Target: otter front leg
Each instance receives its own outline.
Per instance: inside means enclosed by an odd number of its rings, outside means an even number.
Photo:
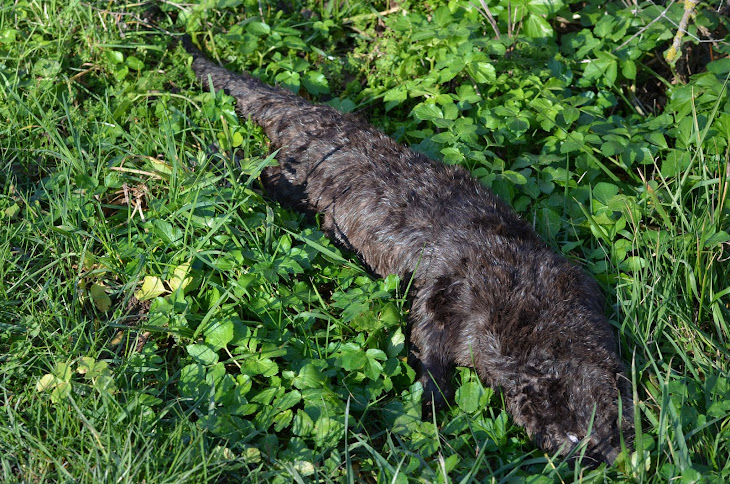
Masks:
[[[307,202],[306,185],[298,180],[296,173],[296,160],[285,158],[277,165],[269,166],[264,169],[261,175],[261,179],[268,195],[285,205],[289,207],[300,211],[307,212],[312,209]]]
[[[408,363],[417,371],[418,379],[422,384],[424,391],[422,398],[422,415],[425,420],[433,416],[433,411],[444,408],[453,397],[453,391],[450,381],[453,373],[454,365],[447,348],[445,334],[437,328],[437,324],[432,321],[413,322],[411,327]]]
[[[456,362],[454,356],[454,339],[459,332],[456,302],[460,299],[461,284],[451,274],[441,274],[434,277],[424,277],[413,282],[415,291],[410,319],[411,323],[409,363],[417,372],[424,389],[423,400],[423,418],[431,417],[433,411],[444,407],[453,397],[453,391],[450,382]]]

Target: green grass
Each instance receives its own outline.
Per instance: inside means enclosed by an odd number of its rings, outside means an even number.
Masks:
[[[708,45],[693,43],[693,56],[671,66],[662,59],[683,9],[677,4],[655,23],[664,6],[597,2],[515,5],[502,1],[488,4],[501,37],[468,2],[294,2],[288,11],[277,11],[278,3],[234,0],[193,4],[23,1],[0,6],[0,407],[0,482],[468,482],[608,480],[725,482],[730,476],[730,294],[727,189],[730,110],[727,106],[727,20],[703,5],[692,22],[714,35],[713,62],[701,61]],[[448,163],[462,163],[529,220],[553,247],[580,263],[600,281],[635,388],[636,451],[594,471],[570,466],[562,457],[543,455],[511,420],[498,393],[482,385],[470,369],[457,371],[455,403],[428,423],[421,420],[420,388],[406,362],[407,281],[373,278],[356,259],[328,242],[314,221],[284,209],[263,195],[257,174],[273,160],[260,129],[234,115],[232,99],[194,84],[187,57],[168,32],[197,34],[213,57],[346,111],[355,111],[399,140]],[[506,20],[508,11],[523,19],[519,27]]]

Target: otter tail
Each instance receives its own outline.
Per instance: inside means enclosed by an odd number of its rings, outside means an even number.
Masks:
[[[199,49],[194,46],[191,37],[186,34],[182,40],[183,46],[193,58],[192,69],[200,82],[206,87],[212,82],[214,89],[221,89],[236,99],[236,112],[244,119],[249,117],[256,123],[262,126],[275,147],[286,145],[292,136],[302,136],[302,121],[311,116],[319,109],[291,92],[264,84],[247,73],[235,74],[209,60]]]

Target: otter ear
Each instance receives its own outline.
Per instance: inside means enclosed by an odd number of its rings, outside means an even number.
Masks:
[[[522,377],[520,383],[514,387],[512,392],[507,393],[509,409],[515,422],[525,428],[527,432],[540,448],[550,451],[556,451],[564,444],[571,441],[569,433],[575,434],[574,418],[569,411],[568,399],[558,378],[531,374]]]
[[[524,375],[519,384],[510,389],[505,389],[505,393],[508,398],[508,406],[515,422],[524,427],[529,435],[534,438],[540,433],[539,424],[542,420],[540,408],[542,406],[539,402],[543,400],[542,394],[543,390],[540,385],[539,378],[529,376],[525,378]]]

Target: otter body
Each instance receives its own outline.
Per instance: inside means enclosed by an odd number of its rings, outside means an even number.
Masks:
[[[452,395],[450,380],[455,365],[473,367],[486,384],[501,387],[513,417],[546,452],[569,451],[585,438],[592,422],[586,453],[598,461],[613,462],[620,450],[620,432],[631,438],[631,388],[623,372],[613,332],[603,312],[603,298],[596,282],[566,259],[550,250],[525,221],[460,167],[443,165],[403,146],[358,119],[325,106],[311,104],[292,93],[266,85],[246,74],[235,74],[211,62],[187,40],[183,43],[193,57],[192,69],[202,83],[224,90],[236,99],[236,113],[261,125],[278,153],[279,166],[267,168],[262,177],[269,193],[290,206],[323,214],[323,228],[333,239],[356,252],[373,271],[383,277],[392,273],[413,280],[409,361],[417,371],[424,388],[424,409],[429,413],[432,400],[440,408]],[[624,411],[619,415],[619,397]]]

